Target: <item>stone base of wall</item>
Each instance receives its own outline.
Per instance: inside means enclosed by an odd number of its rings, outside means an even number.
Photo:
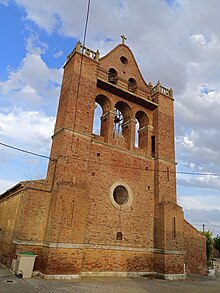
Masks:
[[[39,245],[31,245],[27,242],[21,243],[21,241],[16,246],[16,251],[31,251],[37,254],[34,270],[40,273],[38,274],[46,279],[50,278],[55,279],[70,279],[79,278],[85,276],[108,276],[131,277],[147,276],[152,275],[160,278],[172,280],[185,279],[184,260],[184,253],[176,251],[167,251],[150,248],[138,247],[113,246],[89,244],[76,244],[54,243]]]
[[[157,278],[168,280],[185,280],[186,278],[186,274],[162,274],[154,272],[107,272],[109,271],[101,272],[81,272],[80,274],[66,275],[46,275],[40,272],[34,270],[33,275],[35,276],[39,276],[44,279],[47,280],[69,280],[80,279],[83,277],[124,277],[129,278],[142,277],[146,277],[151,276]]]

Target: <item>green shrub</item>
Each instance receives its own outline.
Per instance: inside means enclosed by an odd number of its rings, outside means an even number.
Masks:
[[[214,242],[214,240],[212,236],[212,232],[208,231],[206,232],[201,232],[205,237],[206,235],[206,252],[208,262],[213,256]]]

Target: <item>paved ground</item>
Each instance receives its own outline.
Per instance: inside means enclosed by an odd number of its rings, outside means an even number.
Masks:
[[[187,280],[183,281],[171,281],[148,278],[149,277],[129,278],[96,278],[87,277],[80,280],[68,281],[54,281],[44,280],[37,277],[30,279],[20,279],[13,275],[8,269],[1,265],[0,266],[0,293],[35,293],[39,292],[46,293],[66,293],[70,292],[77,293],[147,293],[201,293],[220,293],[220,273],[219,271],[215,277],[188,276]]]

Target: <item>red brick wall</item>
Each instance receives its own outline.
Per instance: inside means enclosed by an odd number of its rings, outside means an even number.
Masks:
[[[192,274],[205,274],[207,273],[207,269],[206,264],[207,264],[206,257],[206,238],[191,225],[186,221],[184,221],[184,244],[186,252],[185,259],[186,268],[186,272]]]
[[[176,203],[176,192],[173,103],[172,97],[158,92],[152,97],[159,105],[152,103],[150,87],[143,80],[132,53],[127,46],[120,45],[98,61],[75,52],[65,67],[56,124],[51,153],[52,160],[49,164],[47,177],[42,188],[35,184],[26,189],[18,206],[18,216],[14,231],[14,238],[32,241],[33,247],[17,245],[17,249],[34,249],[38,254],[35,268],[47,274],[77,274],[81,271],[147,271],[171,274],[184,274],[183,250],[187,249],[187,267],[191,272],[193,265],[190,260],[194,248],[203,249],[203,238],[199,238],[202,244],[197,244],[198,238],[196,232],[191,234],[196,237],[195,243],[187,241],[185,235],[182,209]],[[134,146],[135,130],[135,119],[137,111],[142,111],[147,116],[148,126],[144,129],[146,141],[142,141],[139,149]],[[102,131],[103,137],[92,134],[95,101],[103,102]],[[130,193],[128,203],[124,206],[118,207],[112,199],[113,186],[124,185]],[[113,134],[114,120],[114,110],[116,103],[124,114],[125,120],[123,127],[124,138]],[[116,87],[108,82],[108,68],[116,68],[119,78]],[[128,91],[128,78],[134,78],[138,84],[135,95]],[[152,158],[151,145],[151,136],[155,136],[156,142],[155,158]],[[124,64],[120,61],[121,56],[127,57],[128,63]],[[122,233],[122,240],[116,240],[117,231]],[[175,217],[175,238],[173,234],[173,221]],[[76,248],[64,248],[69,245],[75,244]],[[81,76],[79,77],[81,63]],[[45,246],[40,246],[41,241]]]
[[[17,210],[22,193],[20,189],[18,191],[14,193],[12,192],[11,196],[3,197],[5,198],[0,199],[0,262],[1,262],[8,265],[11,261],[13,253],[13,249],[12,245],[13,239],[13,233],[16,220]]]

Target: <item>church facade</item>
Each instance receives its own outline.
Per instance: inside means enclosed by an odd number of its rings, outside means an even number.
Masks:
[[[71,278],[89,275],[99,276],[103,275],[136,276],[150,274],[169,279],[184,279],[187,273],[206,274],[206,239],[184,219],[182,208],[176,202],[176,169],[174,139],[174,101],[172,89],[167,89],[158,82],[155,86],[144,81],[130,48],[122,42],[101,59],[99,53],[84,47],[78,42],[74,50],[68,57],[65,65],[58,110],[47,175],[46,179],[20,182],[0,196],[0,261],[10,266],[18,251],[31,251],[37,254],[34,270],[44,277],[52,278],[56,277]]]

